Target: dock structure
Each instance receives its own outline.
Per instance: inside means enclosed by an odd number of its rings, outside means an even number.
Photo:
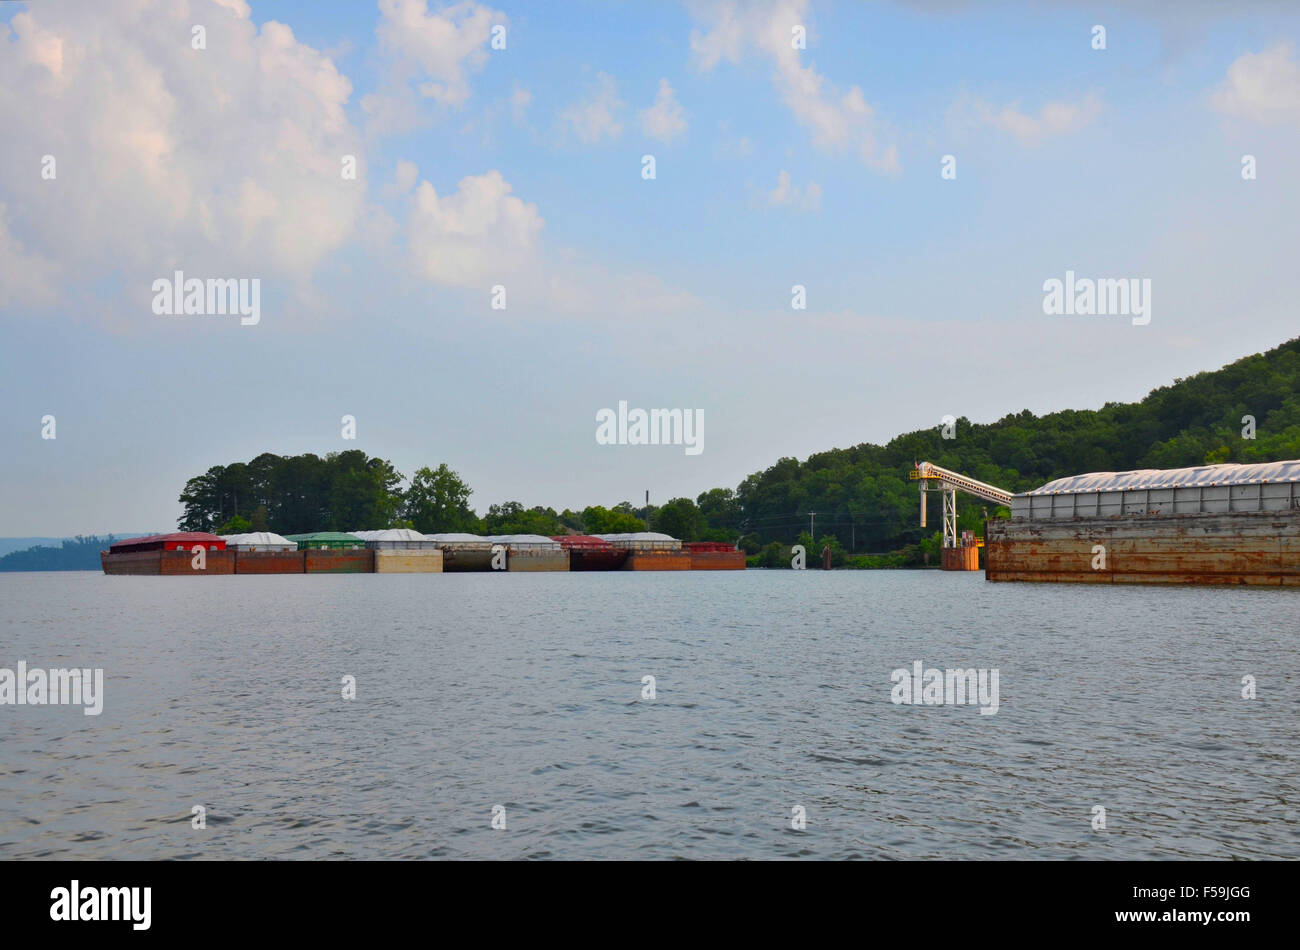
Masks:
[[[1300,586],[1300,460],[1254,464],[1219,464],[1167,470],[1092,473],[1059,479],[1011,498],[1011,518],[986,522],[986,578],[991,581],[1056,581],[1086,583],[1172,583],[1176,584]]]
[[[942,568],[946,570],[978,571],[978,544],[969,531],[959,536],[957,528],[956,493],[961,491],[1003,506],[1010,505],[1014,494],[1005,490],[928,462],[917,462],[908,477],[919,482],[920,496],[920,525],[924,528],[927,523],[927,491],[940,490],[943,504],[943,527]]]

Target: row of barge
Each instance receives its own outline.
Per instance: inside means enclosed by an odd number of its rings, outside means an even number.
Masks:
[[[138,575],[341,573],[431,573],[476,572],[744,570],[746,553],[727,543],[684,542],[653,531],[624,534],[554,536],[526,535],[481,536],[457,533],[426,535],[408,528],[377,531],[328,532],[283,536],[267,532],[224,536],[203,532],[180,532],[122,540],[100,555],[105,574]]]

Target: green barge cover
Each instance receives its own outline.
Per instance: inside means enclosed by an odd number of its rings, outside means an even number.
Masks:
[[[342,532],[318,532],[285,536],[287,540],[297,542],[299,549],[334,549],[365,548],[365,542],[355,535]]]

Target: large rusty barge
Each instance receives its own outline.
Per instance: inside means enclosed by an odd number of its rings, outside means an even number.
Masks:
[[[1090,583],[1159,583],[1217,585],[1300,586],[1300,460],[1255,464],[1219,464],[1180,469],[1095,473],[1059,479],[1010,499],[1011,517],[986,522],[986,579],[992,581],[1052,581]]]

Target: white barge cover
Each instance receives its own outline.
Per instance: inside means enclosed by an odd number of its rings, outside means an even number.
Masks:
[[[1300,482],[1300,460],[1252,464],[1227,463],[1166,470],[1149,469],[1124,472],[1101,472],[1078,475],[1055,480],[1024,494],[1035,495],[1063,493],[1124,491],[1128,490],[1223,486],[1271,483]]]
[[[1243,512],[1277,512],[1300,508],[1300,460],[1252,464],[1225,463],[1176,469],[1091,473],[1054,480],[1031,492],[1014,495],[1010,503],[1013,518],[1043,519],[1216,514]]]

